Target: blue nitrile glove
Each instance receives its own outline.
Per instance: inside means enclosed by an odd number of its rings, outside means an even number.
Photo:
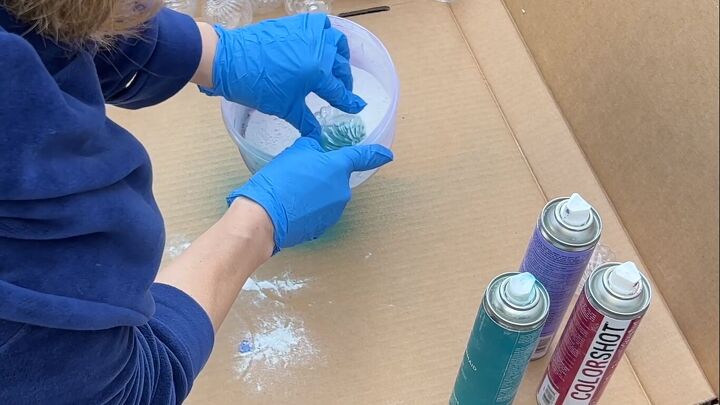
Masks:
[[[357,145],[325,153],[317,141],[310,137],[300,137],[296,142],[271,161],[259,171],[243,186],[233,191],[227,198],[228,206],[235,199],[242,196],[254,201],[263,207],[270,217],[274,227],[275,253],[284,248],[293,246],[318,237],[328,228],[338,221],[351,196],[349,181],[352,172],[375,169],[393,160],[393,152],[381,145]]]
[[[305,98],[310,92],[314,92],[333,106],[348,113],[359,113],[366,104],[360,97],[352,93],[352,76],[349,62],[350,54],[347,39],[344,34],[332,27],[327,16],[323,14],[302,14],[294,16],[265,21],[239,29],[229,30],[215,25],[219,38],[213,68],[213,89],[201,88],[206,94],[222,96],[226,99],[284,119],[298,129],[302,135],[319,134],[320,125],[305,103]]]

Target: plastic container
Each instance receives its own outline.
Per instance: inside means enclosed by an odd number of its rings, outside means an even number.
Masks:
[[[399,93],[399,82],[393,62],[387,50],[377,37],[361,26],[351,21],[339,17],[329,16],[332,25],[347,36],[351,54],[351,64],[372,74],[384,88],[391,100],[388,108],[377,127],[362,140],[359,144],[381,144],[389,148],[392,146],[395,134],[397,104]],[[274,157],[247,141],[245,133],[249,119],[254,110],[241,105],[229,102],[223,99],[221,103],[221,109],[224,122],[227,129],[237,146],[246,165],[251,172],[255,173]],[[376,170],[371,171],[353,173],[349,186],[354,187],[366,181]]]
[[[283,0],[253,0],[251,1],[253,8],[254,12],[258,14],[262,14],[270,12],[278,8],[283,4]]]
[[[318,12],[325,13],[329,13],[332,1],[333,0],[285,0],[285,8],[287,13],[291,15],[293,14],[308,13]]]
[[[219,24],[226,28],[236,28],[248,25],[253,21],[253,6],[250,0],[207,0],[203,9],[202,16],[205,21],[212,24]]]
[[[197,14],[198,5],[196,0],[163,0],[166,7],[185,14],[195,17]]]

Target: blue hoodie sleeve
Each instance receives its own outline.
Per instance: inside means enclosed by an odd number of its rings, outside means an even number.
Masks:
[[[200,33],[194,20],[189,16],[164,8],[148,23],[139,37],[122,39],[113,48],[99,52],[95,57],[95,63],[103,94],[107,103],[130,109],[136,109],[157,104],[169,98],[187,84],[197,69],[200,60],[202,48]]]
[[[49,328],[0,320],[0,404],[180,404],[188,394],[195,379],[208,358],[213,344],[213,328],[204,310],[187,295],[171,286],[155,284],[151,290],[157,304],[157,311],[147,324],[92,331],[78,331]]]

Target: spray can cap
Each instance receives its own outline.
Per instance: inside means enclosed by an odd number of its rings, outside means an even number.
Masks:
[[[535,285],[536,279],[532,274],[525,272],[512,276],[508,278],[506,289],[506,297],[511,304],[522,307],[531,304],[535,297]]]
[[[634,296],[639,290],[641,280],[641,276],[640,272],[634,263],[629,261],[616,266],[609,271],[608,280],[608,288],[617,295],[622,296]]]
[[[590,221],[592,206],[577,193],[573,193],[563,205],[560,212],[560,219],[568,225],[575,227],[580,227],[587,224]]]

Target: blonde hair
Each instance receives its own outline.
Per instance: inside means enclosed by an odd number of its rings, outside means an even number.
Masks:
[[[59,42],[72,46],[83,46],[89,44],[109,45],[115,38],[122,36],[133,35],[142,24],[148,21],[162,6],[162,0],[0,0],[0,4],[21,21],[31,25],[32,29]]]

